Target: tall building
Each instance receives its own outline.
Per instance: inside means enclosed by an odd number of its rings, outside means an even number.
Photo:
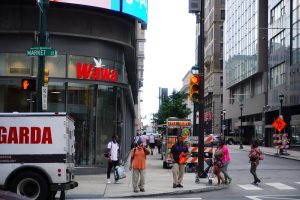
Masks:
[[[91,171],[101,169],[106,170],[107,160],[102,153],[114,134],[119,135],[121,143],[121,152],[123,156],[130,150],[130,146],[135,129],[135,106],[138,102],[138,92],[141,85],[142,75],[143,45],[144,41],[142,32],[138,35],[137,31],[141,29],[140,21],[144,28],[147,22],[147,3],[143,2],[114,0],[100,2],[90,1],[50,0],[47,10],[46,25],[47,37],[46,45],[54,48],[57,52],[57,57],[46,57],[45,68],[49,69],[49,78],[47,108],[47,112],[67,112],[75,121],[75,135],[76,165]],[[39,7],[36,1],[28,0],[20,1],[0,1],[0,8],[0,103],[0,112],[36,112],[36,91],[22,91],[21,82],[23,78],[29,78],[37,79],[38,65],[38,57],[31,57],[25,53],[27,49],[39,45],[38,38],[39,28]]]
[[[221,122],[222,118],[221,114],[223,110],[222,104],[223,96],[222,98],[223,76],[223,24],[225,17],[225,1],[223,0],[214,1],[210,0],[205,0],[204,7],[205,5],[205,13],[204,24],[205,34],[204,53],[205,75],[205,87],[204,96],[205,100],[204,111],[204,130],[207,135],[212,133],[217,134],[221,134]],[[198,26],[197,31],[198,36],[200,30]]]
[[[168,88],[163,88],[159,87],[159,108],[161,106],[163,101],[164,101],[164,99],[168,97]]]
[[[225,6],[226,16],[224,23],[224,70],[223,75],[224,79],[223,92],[223,106],[226,111],[226,123],[228,133],[234,133],[238,134],[242,129],[242,137],[244,142],[251,142],[254,137],[264,141],[264,116],[263,107],[267,105],[268,88],[268,81],[267,77],[268,67],[268,28],[268,1],[264,0],[226,0]],[[240,120],[242,114],[242,126]]]
[[[294,0],[273,0],[268,2],[268,21],[269,25],[268,32],[269,53],[268,78],[268,94],[267,103],[264,109],[266,121],[265,132],[265,141],[268,146],[272,145],[272,136],[275,132],[272,126],[273,121],[277,118],[281,109],[281,114],[287,125],[283,131],[289,134],[291,143],[290,142],[291,147],[300,146],[300,95],[299,91],[300,85],[300,17],[300,1]],[[281,108],[280,97],[282,98],[282,106]]]

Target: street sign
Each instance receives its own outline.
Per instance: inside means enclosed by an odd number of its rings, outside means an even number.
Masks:
[[[57,55],[57,54],[56,50],[50,47],[36,46],[37,47],[32,47],[28,49],[27,50],[26,54],[28,55],[26,56],[49,56],[56,57]]]
[[[273,122],[272,126],[279,132],[280,132],[285,128],[286,124],[284,120],[280,117],[279,117]]]
[[[42,110],[47,110],[47,103],[48,91],[48,87],[44,86],[42,86]]]

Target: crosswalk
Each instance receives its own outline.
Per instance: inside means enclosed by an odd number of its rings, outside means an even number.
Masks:
[[[249,184],[237,184],[238,186],[244,190],[253,191],[258,191],[267,189],[271,188],[278,190],[295,190],[300,189],[296,186],[300,185],[300,182],[295,182],[289,183],[289,185],[284,183],[274,182],[272,183],[260,183],[259,185]],[[269,187],[267,188],[265,186],[265,185]]]

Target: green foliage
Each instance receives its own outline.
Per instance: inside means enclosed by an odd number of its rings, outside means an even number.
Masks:
[[[178,92],[174,90],[173,90],[172,94],[166,98],[164,100],[158,111],[158,113],[154,114],[154,121],[157,125],[164,124],[166,123],[166,119],[169,117],[186,118],[191,112],[191,111],[184,102],[187,98],[188,96],[189,95],[182,92]]]

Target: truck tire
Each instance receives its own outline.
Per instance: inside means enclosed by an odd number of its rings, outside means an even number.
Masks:
[[[233,140],[231,139],[230,139],[226,142],[230,145],[234,144],[233,143]]]
[[[12,181],[9,187],[9,190],[18,194],[34,200],[44,200],[48,198],[49,189],[48,184],[44,177],[37,173],[29,171],[25,171],[27,172],[20,173],[15,176]]]

